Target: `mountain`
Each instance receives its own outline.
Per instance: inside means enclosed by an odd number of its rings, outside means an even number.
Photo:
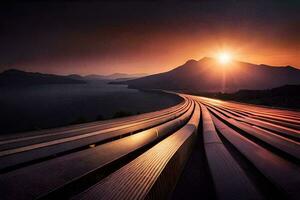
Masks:
[[[139,78],[147,76],[149,74],[141,73],[132,74],[120,73],[116,73],[106,76],[108,79],[123,79],[128,78],[126,79],[130,78],[129,79],[135,78]]]
[[[300,109],[300,97],[299,93],[300,89],[300,85],[285,85],[280,87],[264,90],[240,90],[236,92],[232,93],[196,93],[195,95],[205,96],[224,100],[238,101],[247,103],[263,105],[268,106],[287,108]]]
[[[297,69],[290,66],[282,67],[277,67],[265,65],[258,65],[237,61],[233,61],[225,65],[220,64],[218,61],[212,58],[206,57],[198,61],[194,60],[189,60],[184,64],[170,71],[163,73],[147,76],[145,77],[127,81],[123,81],[122,83],[128,84],[130,88],[149,89],[185,90],[188,91],[215,92],[232,92],[244,89],[249,89],[253,90],[262,89],[267,89],[289,84],[300,84],[300,70]]]
[[[113,73],[115,74],[105,75],[97,75],[93,74],[85,76],[84,78],[88,79],[89,80],[105,79],[107,80],[124,79],[133,79],[143,77],[148,75],[143,73],[137,74],[133,74],[117,73]]]
[[[86,83],[92,81],[99,81],[116,80],[120,81],[131,80],[135,78],[139,78],[147,74],[131,74],[117,73],[109,75],[97,75],[93,74],[91,75],[83,76],[76,74],[72,74],[65,76],[60,75],[46,74],[34,72],[27,72],[15,69],[10,69],[0,73],[0,86],[11,86],[24,85],[47,84],[79,84]]]
[[[66,77],[77,80],[82,80],[86,79],[82,76],[77,74],[69,74],[71,75],[67,75]]]
[[[0,86],[21,86],[30,85],[51,84],[82,84],[86,83],[85,81],[81,80],[76,80],[67,76],[63,76],[48,74],[47,74],[28,72],[23,71],[14,69],[10,69],[0,73]]]

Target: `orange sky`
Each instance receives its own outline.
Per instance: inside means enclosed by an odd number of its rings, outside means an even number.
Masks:
[[[194,59],[198,60],[206,56],[212,57],[220,51],[227,51],[233,54],[234,59],[251,63],[283,66],[290,65],[300,68],[300,2],[290,1],[265,2],[259,1],[204,1],[198,2],[175,3],[143,2],[136,1],[124,3],[119,2],[67,3],[20,3],[0,7],[0,24],[3,29],[0,39],[0,71],[11,68],[59,74],[107,74],[119,72],[128,73],[157,73],[169,70],[184,63],[189,59]]]
[[[286,45],[283,41],[279,41],[273,38],[271,39],[258,37],[256,38],[251,38],[251,36],[238,37],[237,33],[235,37],[229,38],[231,37],[224,38],[208,34],[199,36],[184,36],[180,37],[176,36],[168,35],[155,36],[148,40],[144,41],[140,44],[136,44],[128,47],[130,49],[128,53],[126,53],[114,56],[109,56],[105,59],[97,59],[97,56],[82,60],[82,65],[85,69],[85,74],[94,73],[98,70],[98,73],[112,73],[116,72],[137,73],[157,73],[169,70],[184,63],[190,59],[194,59],[198,60],[205,56],[212,57],[216,56],[217,53],[225,51],[232,54],[233,59],[258,64],[265,64],[279,66],[291,65],[295,67],[300,67],[300,61],[299,57],[300,53],[300,48],[295,44],[294,46]],[[65,65],[72,65],[72,62],[66,62]],[[72,73],[72,70],[71,70],[65,74]]]
[[[103,74],[108,74],[117,72],[134,73],[157,73],[169,70],[184,63],[190,59],[194,59],[198,60],[206,56],[213,57],[219,52],[225,51],[232,54],[233,59],[258,64],[265,64],[279,66],[291,65],[296,67],[300,67],[300,48],[298,43],[293,46],[286,44],[282,41],[274,39],[263,38],[259,36],[252,38],[251,35],[242,35],[237,33],[232,38],[228,37],[222,37],[207,33],[203,33],[198,36],[181,36],[169,34],[154,35],[150,38],[139,41],[134,40],[129,37],[125,38],[124,41],[118,41],[116,45],[120,45],[129,50],[118,52],[112,55],[109,51],[107,56],[99,58],[95,52],[90,55],[84,55],[79,58],[66,59],[59,62],[54,60],[52,64],[47,58],[46,63],[42,61],[33,62],[33,68],[28,70],[35,70],[34,66],[39,65],[45,65],[50,66],[47,71],[50,73],[60,73],[58,69],[75,65],[79,68],[65,68],[62,74],[69,74],[73,73],[88,74],[94,73]]]

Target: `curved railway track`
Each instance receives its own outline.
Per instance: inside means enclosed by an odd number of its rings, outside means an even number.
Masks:
[[[11,199],[163,199],[202,198],[196,195],[201,191],[204,198],[208,196],[218,199],[300,199],[300,112],[262,107],[233,102],[229,102],[182,94],[178,94],[183,98],[183,102],[170,108],[150,113],[107,121],[90,123],[54,129],[0,137],[0,196],[2,200]],[[190,171],[193,161],[192,157],[202,157],[200,163],[208,170],[201,172],[206,174],[205,179],[197,176],[197,165]],[[203,186],[206,183],[212,183],[209,190],[193,187],[201,182]],[[194,146],[201,146],[204,150],[200,151]],[[203,194],[210,192],[214,195]],[[192,181],[188,182],[188,175]]]

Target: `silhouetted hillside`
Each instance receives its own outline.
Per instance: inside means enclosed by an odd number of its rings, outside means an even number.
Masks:
[[[36,73],[20,71],[20,70],[11,69],[11,70],[4,71],[4,72],[0,74],[0,86],[22,86],[31,85],[52,84],[81,84],[86,83],[86,82],[82,80],[78,80],[65,76],[54,75],[48,74]]]
[[[297,69],[290,66],[282,67],[275,67],[264,65],[258,65],[236,61],[223,65],[214,59],[210,58],[204,58],[198,61],[194,60],[190,60],[184,64],[170,71],[133,80],[126,81],[122,82],[128,84],[130,88],[151,89],[184,90],[198,91],[203,92],[232,92],[244,89],[249,89],[253,90],[262,89],[267,89],[277,87],[288,84],[300,84],[300,70]]]
[[[132,74],[116,73],[109,75],[97,75],[95,74],[83,76],[76,74],[72,74],[65,76],[49,74],[38,73],[28,72],[23,71],[14,69],[11,69],[0,73],[0,86],[18,86],[22,85],[27,86],[25,85],[48,84],[80,84],[88,82],[101,81],[109,81],[114,80],[121,81],[130,80],[144,76],[147,74]]]
[[[225,100],[239,101],[242,102],[256,104],[269,106],[276,107],[291,108],[300,109],[300,85],[286,85],[281,87],[265,90],[241,90],[237,92],[233,93],[192,93],[194,94]]]
[[[113,73],[115,74],[105,75],[99,75],[93,74],[85,76],[83,77],[89,80],[99,80],[97,79],[104,80],[102,79],[109,80],[114,80],[119,79],[124,80],[125,78],[125,80],[137,78],[143,77],[148,75],[143,73],[139,74],[134,74],[118,73]]]
[[[84,76],[83,76],[76,74],[71,74],[66,77],[71,78],[77,80],[84,80],[85,79]]]

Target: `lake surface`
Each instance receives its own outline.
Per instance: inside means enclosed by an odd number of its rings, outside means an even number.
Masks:
[[[113,117],[115,113],[120,111],[129,112],[133,114],[149,112],[158,110],[178,104],[181,99],[170,95],[165,95],[140,91],[133,89],[128,89],[126,85],[111,85],[101,81],[84,84],[45,85],[25,87],[5,88],[0,88],[0,134],[49,128],[63,126],[81,121],[94,121],[100,116],[105,119]]]

